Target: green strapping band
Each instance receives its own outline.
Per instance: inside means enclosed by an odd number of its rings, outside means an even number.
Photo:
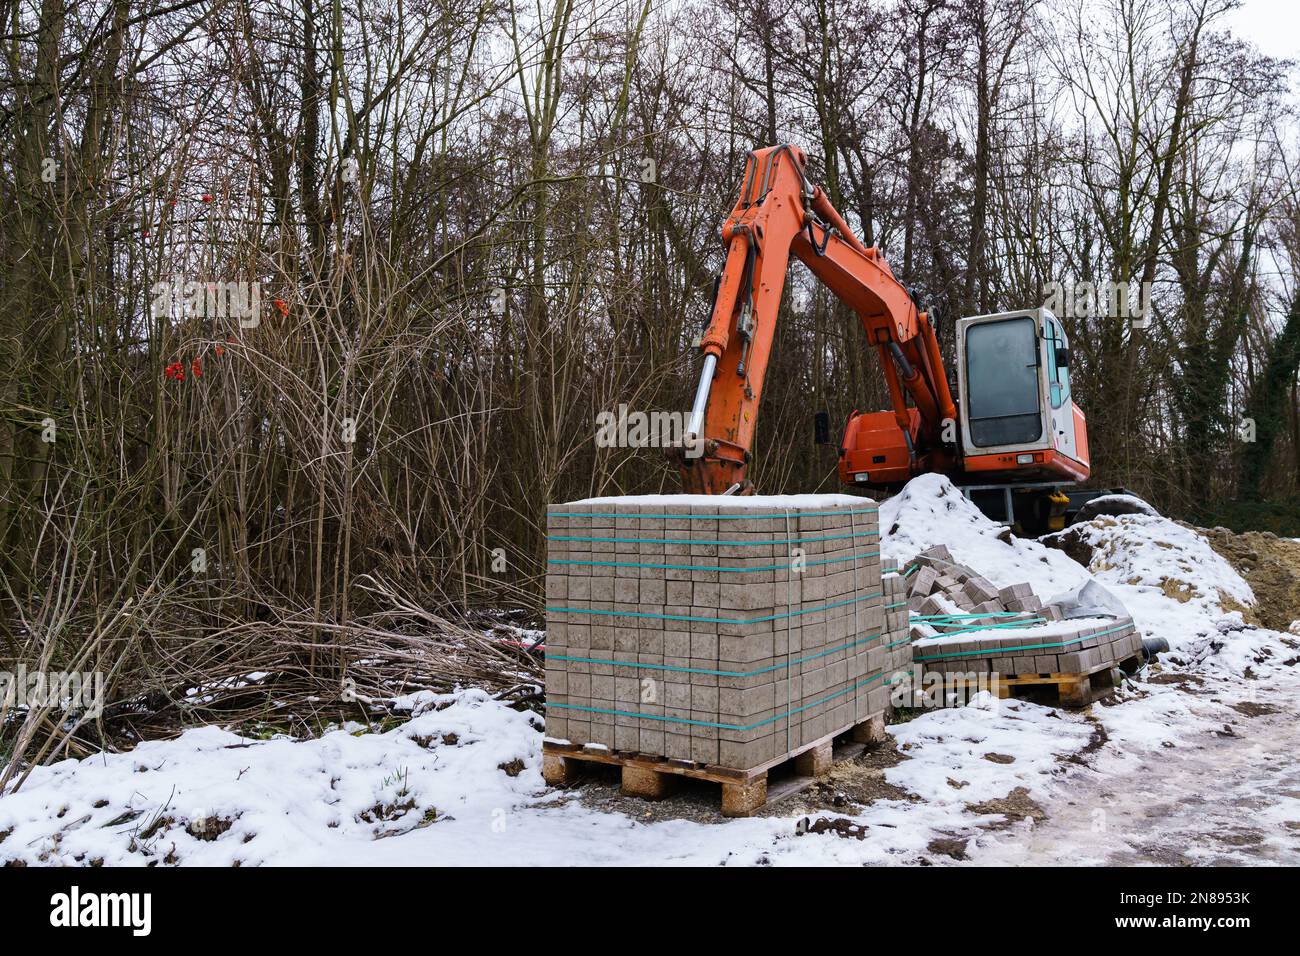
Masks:
[[[565,613],[613,616],[708,623],[717,623],[747,625],[788,618],[856,603],[881,597],[880,592],[847,600],[780,614],[770,615],[749,619],[705,617],[597,609],[588,609],[557,607],[545,607],[546,613]]]
[[[935,660],[969,656],[995,657],[1016,656],[1018,652],[1030,650],[1057,648],[1079,643],[1090,638],[1101,637],[1114,632],[1132,628],[1133,624],[1124,624],[1109,628],[1097,634],[1090,635],[1063,642],[1034,645],[1029,645],[1013,648],[996,648],[919,657],[915,657],[913,661]]]
[[[1028,620],[962,627],[944,632],[945,636],[959,634],[970,633],[982,630],[1013,629],[1024,626],[1046,623],[1046,619],[1037,617]]]
[[[735,541],[684,539],[629,538],[552,535],[546,538],[550,541],[567,541],[635,544],[690,544],[720,546],[755,547],[777,544],[794,544],[852,538],[880,537],[878,532],[854,532],[846,534],[839,534],[800,538],[774,539],[754,542],[746,541]]]
[[[750,725],[738,725],[694,720],[685,718],[592,707],[548,702],[547,706],[571,710],[657,721],[738,731],[752,730],[794,715],[817,705],[852,692],[867,684],[883,678],[886,684],[893,683],[881,673],[856,683],[850,687],[786,712]]]
[[[869,643],[881,637],[879,633],[792,661],[749,671],[730,671],[672,665],[664,665],[569,656],[554,654],[546,655],[549,660],[598,664],[673,672],[695,673],[729,677],[747,677],[771,672],[816,659],[863,644]]]
[[[739,573],[759,571],[791,570],[791,565],[787,563],[749,568],[728,568],[712,566],[685,565],[610,561],[583,561],[568,559],[550,559],[547,564],[590,566],[648,568],[652,569],[698,571],[729,573]],[[868,557],[880,554],[878,550],[843,557],[806,562],[807,567],[818,566],[852,560],[857,557]]]
[[[951,621],[965,619],[979,619],[993,617],[1015,616],[1032,612],[1023,612],[1006,611],[1002,612],[965,613],[942,615],[933,615],[915,616],[913,620],[930,621]]]
[[[702,514],[669,514],[615,513],[552,513],[547,517],[586,518],[612,518],[616,520],[647,519],[678,520],[735,520],[758,519],[784,519],[792,517],[833,517],[877,513],[877,508],[842,511],[820,512],[797,512],[793,514],[718,514],[714,515]],[[662,507],[689,507],[679,505]]]

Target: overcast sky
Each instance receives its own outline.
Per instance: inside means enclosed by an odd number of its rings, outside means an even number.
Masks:
[[[1300,58],[1300,0],[1245,0],[1244,6],[1228,15],[1232,29],[1243,37],[1253,40],[1266,54],[1278,57],[1289,57]]]

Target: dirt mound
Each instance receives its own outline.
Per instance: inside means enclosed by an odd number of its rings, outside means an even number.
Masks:
[[[1222,527],[1197,530],[1205,537],[1216,552],[1227,561],[1250,585],[1257,599],[1256,606],[1242,610],[1247,620],[1271,629],[1286,632],[1293,622],[1300,620],[1300,542],[1286,538],[1281,538],[1269,532],[1247,532],[1238,534]]]

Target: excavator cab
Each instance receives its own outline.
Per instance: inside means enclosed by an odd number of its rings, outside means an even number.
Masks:
[[[961,421],[962,469],[968,479],[1071,482],[1085,479],[1089,473],[1085,415],[1071,399],[1069,373],[1069,345],[1061,323],[1048,309],[1038,308],[964,318],[957,323],[958,396]]]
[[[1060,321],[1048,309],[1038,308],[964,318],[957,323],[957,419],[942,438],[956,452],[950,473],[959,485],[988,486],[1000,490],[1003,484],[1053,485],[1086,479],[1089,472],[1085,415],[1071,399],[1069,372],[1069,345]],[[846,426],[839,466],[842,482],[852,485],[889,488],[904,483],[916,472],[916,458],[929,452],[916,408],[907,408],[909,429],[900,428],[895,411],[852,414]]]

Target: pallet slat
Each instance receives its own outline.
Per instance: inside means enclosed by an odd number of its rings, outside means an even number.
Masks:
[[[649,799],[661,799],[669,794],[673,777],[690,777],[720,784],[722,788],[722,811],[725,816],[744,816],[752,813],[771,799],[778,799],[802,789],[829,771],[834,760],[860,753],[865,746],[885,739],[884,717],[883,712],[858,723],[849,725],[773,760],[744,771],[661,758],[650,755],[598,749],[550,740],[543,741],[543,775],[549,785],[567,785],[575,779],[576,765],[587,762],[621,767],[623,794]],[[794,762],[798,785],[792,788],[790,780],[784,780],[768,792],[768,771],[787,762]],[[835,749],[835,739],[847,736],[858,743],[849,749]]]
[[[1107,662],[1084,672],[1073,673],[1019,674],[998,675],[993,682],[993,691],[1001,700],[1016,696],[1015,691],[1019,688],[1055,688],[1060,706],[1080,707],[1116,691],[1116,686],[1109,678],[1112,670],[1136,667],[1140,662],[1136,655],[1121,662]],[[958,676],[947,675],[945,679],[945,686],[964,687],[977,683]]]

